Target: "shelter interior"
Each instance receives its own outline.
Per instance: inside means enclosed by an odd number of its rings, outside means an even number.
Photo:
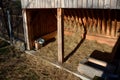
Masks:
[[[66,9],[62,9],[62,19],[61,17],[62,29],[61,27],[63,42],[61,43],[59,43],[58,34],[58,27],[59,23],[58,22],[58,14],[57,9],[27,9],[26,11],[27,17],[28,31],[29,41],[31,49],[35,49],[36,48],[35,43],[36,40],[40,38],[46,39],[45,40],[45,42],[39,50],[37,50],[38,53],[34,55],[40,56],[51,61],[56,62],[58,58],[59,54],[58,47],[59,44],[62,44],[63,54],[63,62],[67,63],[63,65],[71,69],[76,70],[78,65],[80,61],[84,63],[84,59],[91,57],[99,60],[104,61],[107,63],[111,63],[117,65],[116,62],[120,60],[119,59],[120,55],[118,50],[119,46],[120,28],[120,10],[100,9],[70,9],[64,8]],[[71,65],[72,63],[72,67]]]

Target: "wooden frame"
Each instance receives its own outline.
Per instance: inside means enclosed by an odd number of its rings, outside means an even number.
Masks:
[[[63,33],[64,29],[63,16],[64,10],[60,8],[58,8],[57,11],[57,30],[58,34],[57,32],[58,36],[58,61],[59,63],[63,63],[64,61],[64,31]]]
[[[29,36],[28,23],[27,24],[28,20],[27,22],[27,16],[26,9],[24,9],[22,10],[23,18],[23,23],[24,33],[25,41],[26,49],[29,50],[31,49],[30,45]]]

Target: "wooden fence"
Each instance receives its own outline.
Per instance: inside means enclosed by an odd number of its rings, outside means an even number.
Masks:
[[[69,30],[76,27],[76,30],[80,29],[78,28],[82,29],[83,24],[86,27],[88,35],[89,34],[98,35],[112,38],[116,38],[119,34],[120,26],[120,10],[114,10],[104,9],[106,10],[102,9],[64,9],[64,16],[65,24],[67,24],[66,28],[68,29],[69,27]]]

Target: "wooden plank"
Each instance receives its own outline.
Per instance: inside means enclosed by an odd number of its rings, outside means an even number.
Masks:
[[[87,0],[83,0],[83,8],[87,8]]]
[[[88,0],[88,4],[87,2],[88,6],[88,8],[92,8],[93,4],[93,0]]]
[[[120,37],[120,31],[119,33],[120,29],[120,20],[118,23],[117,21],[116,33],[116,37]]]
[[[69,0],[64,0],[64,2],[65,8],[69,8]]]
[[[64,4],[67,3],[63,0],[61,0],[61,8],[65,8],[66,5]]]
[[[78,0],[78,8],[82,8],[82,6],[83,0]]]
[[[23,22],[24,34],[26,46],[26,49],[29,50],[31,49],[29,38],[28,31],[29,33],[28,29],[27,16],[26,10],[24,9],[22,10],[23,18]]]
[[[55,0],[51,0],[51,4],[52,8],[55,8]]]
[[[73,6],[73,1],[75,0],[69,0],[69,8],[72,8]]]
[[[98,4],[99,4],[98,0],[93,0],[93,8],[99,8]]]
[[[58,34],[57,32],[58,36],[58,61],[59,63],[63,63],[64,61],[64,41],[63,36],[64,38],[63,34],[64,36],[63,31],[63,27],[64,29],[63,22],[63,9],[59,8],[57,10],[57,28],[58,32],[57,30]]]
[[[101,66],[106,67],[107,67],[108,63],[107,65],[107,62],[103,61],[90,57],[89,56],[88,61]]]
[[[55,8],[59,7],[58,6],[58,0],[55,0]]]
[[[120,9],[120,0],[117,0],[117,7],[115,8]]]
[[[58,0],[58,7],[56,8],[61,8],[61,0]]]
[[[114,46],[117,40],[116,38],[112,39],[111,37],[103,35],[99,34],[101,35],[95,35],[97,36],[93,35],[86,35],[86,39],[90,40],[94,40],[98,42],[98,43],[110,45],[108,46]]]
[[[107,11],[108,15],[107,26],[107,35],[110,36],[111,32],[111,19],[110,10]]]
[[[103,17],[102,22],[102,34],[105,34],[106,23],[105,16],[105,11],[103,9],[102,13]]]
[[[103,8],[104,6],[104,0],[99,0],[99,8]]]
[[[77,1],[79,0],[74,0],[73,3],[73,8],[77,8]]]
[[[116,9],[117,5],[116,7],[117,4],[117,0],[111,0],[111,9]]]
[[[51,4],[51,0],[47,0],[47,6],[48,8],[52,8]]]
[[[84,64],[80,63],[79,62],[78,70],[80,73],[86,75],[91,78],[94,78],[94,76],[100,76],[101,77],[103,75],[104,71],[97,69],[94,68]]]
[[[42,8],[46,8],[46,0],[43,0],[42,4]]]
[[[105,0],[104,7],[105,8],[110,8],[111,4],[110,2],[112,1],[108,0]]]

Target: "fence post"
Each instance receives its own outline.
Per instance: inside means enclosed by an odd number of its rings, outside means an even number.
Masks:
[[[58,36],[58,61],[59,63],[63,63],[64,61],[64,31],[63,33],[64,29],[63,18],[63,9],[59,8],[57,10],[57,30],[58,34],[57,32]]]

